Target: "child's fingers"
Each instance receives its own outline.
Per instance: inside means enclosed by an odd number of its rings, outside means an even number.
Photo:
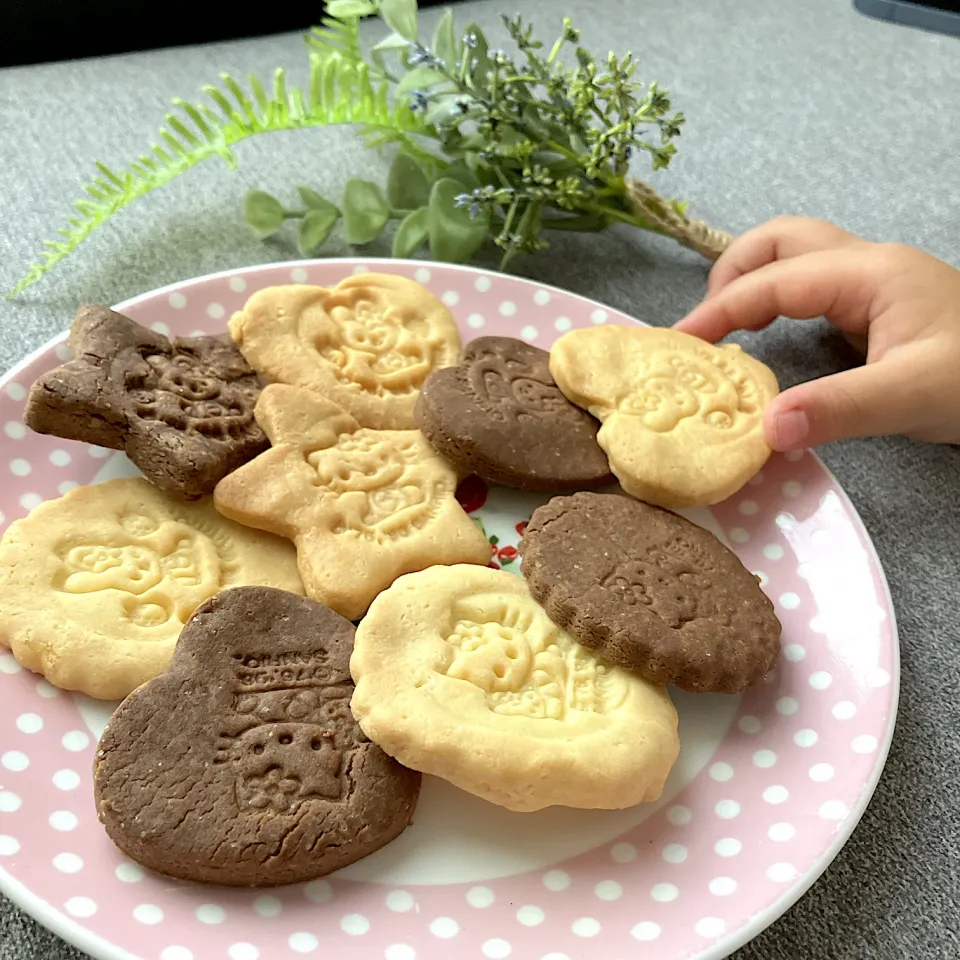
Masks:
[[[811,253],[788,260],[771,263],[734,280],[716,295],[704,301],[675,325],[676,329],[715,343],[737,329],[760,330],[781,315],[803,320],[824,315],[846,332],[861,333],[866,331],[878,279],[875,263],[857,245]]]
[[[708,280],[707,297],[714,296],[736,279],[772,262],[789,259],[810,253],[863,242],[860,238],[826,222],[804,217],[780,216],[761,225],[736,238],[711,269]]]
[[[815,446],[851,437],[909,434],[918,430],[937,401],[929,380],[913,361],[890,360],[877,362],[798,385],[782,393],[767,406],[764,418],[764,428],[767,441],[773,449],[782,451]]]

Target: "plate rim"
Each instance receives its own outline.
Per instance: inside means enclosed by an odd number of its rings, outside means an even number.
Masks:
[[[896,730],[901,692],[901,645],[896,611],[885,568],[863,519],[844,488],[813,448],[806,450],[833,485],[863,542],[868,560],[872,560],[879,577],[890,625],[893,659],[890,688],[890,712],[872,771],[856,803],[814,865],[788,890],[770,905],[752,916],[741,927],[707,947],[691,960],[724,960],[776,922],[810,890],[836,858],[860,824],[884,773]],[[112,305],[111,310],[122,311],[154,297],[170,294],[180,288],[242,274],[256,274],[276,269],[292,269],[341,264],[346,267],[399,265],[428,269],[451,270],[479,276],[499,276],[533,287],[576,299],[596,309],[615,311],[642,325],[647,323],[618,308],[575,292],[529,278],[462,264],[451,264],[425,259],[370,257],[334,257],[284,260],[229,268],[172,282],[141,293]],[[0,866],[0,893],[54,934],[97,960],[145,960],[88,929],[55,908]],[[36,361],[69,338],[69,326],[36,348],[0,376],[0,388]]]

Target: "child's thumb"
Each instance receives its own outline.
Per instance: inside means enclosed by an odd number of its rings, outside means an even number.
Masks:
[[[767,441],[774,450],[783,451],[820,445],[844,438],[914,433],[922,428],[924,418],[931,408],[936,409],[936,398],[931,395],[930,380],[920,375],[913,365],[892,358],[801,384],[785,391],[772,401],[765,411],[764,428]]]

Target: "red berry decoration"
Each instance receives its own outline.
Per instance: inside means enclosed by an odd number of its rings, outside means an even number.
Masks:
[[[501,563],[505,565],[512,563],[517,559],[518,553],[516,547],[509,545],[499,549],[498,553],[498,557]]]
[[[526,530],[528,525],[528,521],[522,521],[515,524],[515,529],[518,535],[522,537]]]
[[[483,507],[487,500],[488,490],[486,483],[478,477],[471,476],[462,481],[457,490],[455,496],[462,507],[468,514],[476,512]]]

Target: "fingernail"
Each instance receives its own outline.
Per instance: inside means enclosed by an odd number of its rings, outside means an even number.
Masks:
[[[810,432],[810,423],[807,414],[801,410],[794,409],[785,411],[776,415],[774,421],[774,446],[779,450],[784,451],[801,447],[805,444]]]

